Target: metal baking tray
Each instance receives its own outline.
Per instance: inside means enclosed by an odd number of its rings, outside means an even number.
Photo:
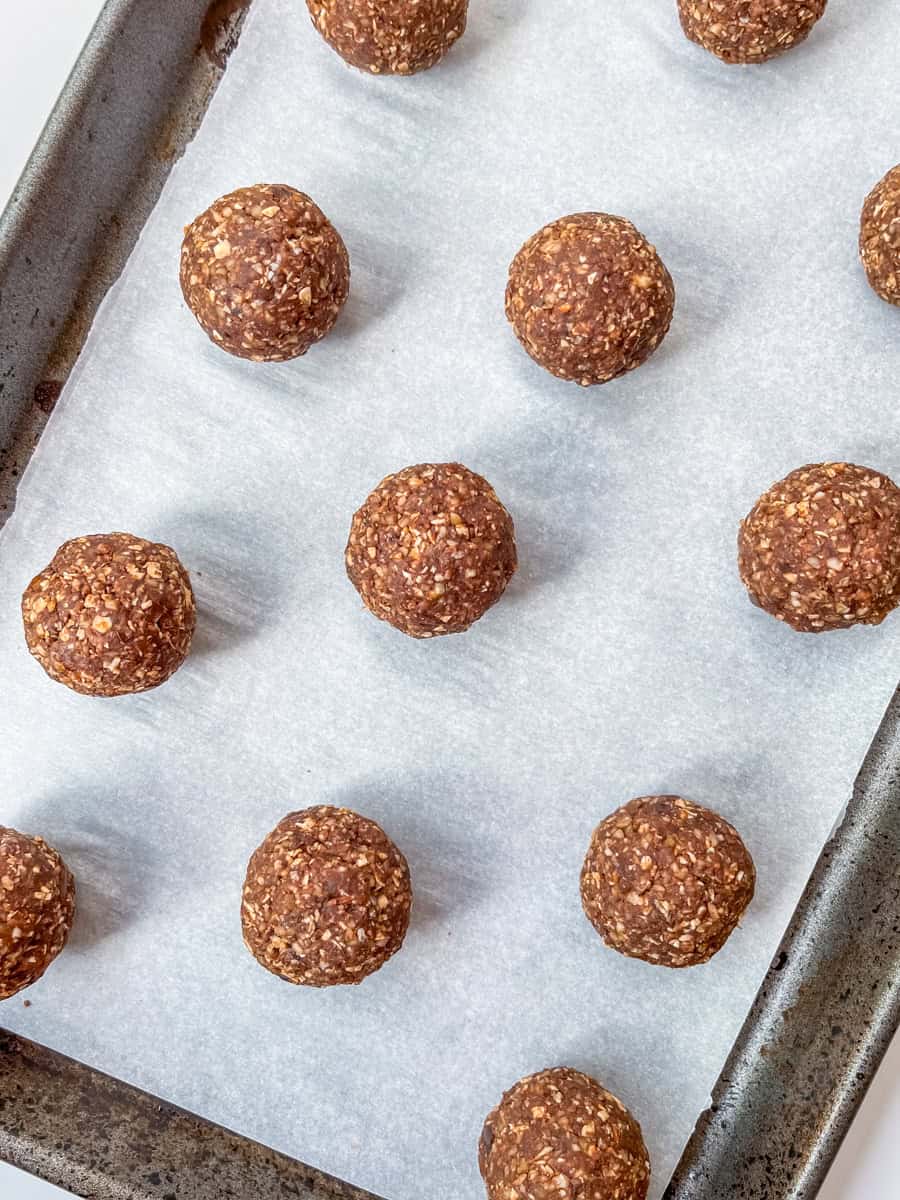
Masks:
[[[176,158],[195,132],[238,38],[249,0],[109,0],[0,221],[0,526],[14,502],[17,481],[77,356],[100,301],[122,268]],[[866,757],[843,821],[826,846],[712,1095],[666,1193],[667,1200],[808,1200],[815,1196],[900,1019],[900,694],[898,690]],[[219,1200],[227,1196],[365,1200],[365,1193],[18,1036],[0,1032],[0,1158],[73,1192],[99,1200]]]

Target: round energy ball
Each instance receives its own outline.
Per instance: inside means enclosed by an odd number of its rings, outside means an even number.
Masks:
[[[61,545],[48,566],[31,581],[23,595],[22,610],[27,648],[53,679],[82,694],[107,697],[146,691],[168,679],[187,657],[195,625],[195,604],[188,575],[172,548],[124,532],[77,537]]]
[[[280,362],[303,355],[331,330],[348,296],[350,273],[348,254],[340,235],[310,197],[289,186],[260,184],[234,191],[218,200],[186,227],[181,253],[180,282],[187,305],[210,338],[229,353],[258,362]]]
[[[888,303],[900,306],[900,164],[889,171],[868,195],[862,211],[859,244],[860,256],[870,284],[875,292]]]
[[[348,575],[372,614],[412,637],[423,638],[465,631],[501,597],[517,566],[513,520],[486,480],[458,463],[416,465],[384,478],[353,517],[345,558]]]
[[[370,73],[408,75],[427,69],[439,62],[462,35],[466,26],[468,0],[306,0],[314,24],[323,37],[342,58],[353,66]]]
[[[479,1164],[489,1200],[565,1200],[573,1196],[589,1200],[645,1200],[650,1176],[650,1163],[639,1124],[625,1106],[594,1079],[571,1068],[559,1067],[524,1078],[507,1091],[485,1122],[479,1145]]]
[[[316,987],[358,983],[378,969],[401,948],[408,926],[412,900],[410,875],[405,857],[376,823],[345,808],[319,806],[289,814],[271,832],[250,858],[242,896],[241,917],[245,944],[261,966],[291,983]]]
[[[740,574],[754,604],[801,632],[821,632],[861,624],[879,624],[900,602],[900,490],[888,477],[872,469],[847,463],[824,463],[800,467],[764,493],[741,525],[738,540]]]
[[[0,827],[0,1000],[9,998],[38,980],[64,947],[74,918],[75,886],[73,878],[59,854],[39,837],[31,837],[6,827]]]
[[[728,64],[760,63],[777,56],[804,41],[825,11],[827,0],[707,0],[677,0],[682,27],[687,37]]]
[[[687,967],[706,962],[720,949],[737,926],[755,891],[755,868],[750,855],[736,830],[718,814],[677,795],[638,797],[612,813],[594,830],[581,875],[581,898],[586,915],[608,946],[630,957],[673,968]]]
[[[669,328],[674,310],[675,294],[672,279],[656,251],[632,223],[622,218],[601,213],[578,213],[552,222],[530,237],[511,263],[505,301],[506,315],[526,352],[552,375],[584,385],[603,384],[641,365],[660,344]]]

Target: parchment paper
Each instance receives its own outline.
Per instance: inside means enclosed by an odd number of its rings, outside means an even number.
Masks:
[[[201,133],[177,167],[123,277],[110,295],[21,485],[17,509],[0,540],[1,820],[57,843],[78,877],[80,913],[70,946],[40,984],[0,1009],[1,1023],[394,1200],[472,1200],[481,1195],[475,1148],[484,1114],[520,1075],[565,1063],[595,1073],[634,1109],[647,1134],[658,1198],[713,1084],[897,681],[900,620],[836,635],[802,638],[750,607],[735,571],[736,525],[764,487],[804,462],[843,456],[900,476],[900,315],[870,294],[855,256],[858,213],[867,190],[900,157],[895,0],[835,0],[807,45],[764,69],[729,70],[682,39],[671,0],[593,4],[570,0],[473,0],[469,33],[441,68],[411,80],[372,79],[348,70],[312,31],[301,0],[258,0]],[[321,802],[350,805],[380,821],[410,858],[417,900],[405,950],[358,989],[299,991],[262,971],[240,943],[239,895],[248,854],[286,811]],[[346,237],[353,265],[352,298],[332,337],[292,364],[266,367],[232,360],[207,341],[181,302],[177,274],[181,227],[220,193],[262,179],[307,189]],[[717,807],[740,828],[759,864],[759,895],[742,929],[710,966],[682,973],[655,969],[606,951],[580,912],[577,875],[593,825],[627,798],[669,789]],[[522,566],[505,599],[467,635],[417,644],[369,617],[344,575],[342,553],[351,513],[383,474],[413,462],[459,459],[489,477],[515,517]],[[81,698],[50,682],[26,654],[17,607],[22,588],[66,537],[114,528],[172,543],[193,575],[201,610],[195,653],[173,681],[148,695],[109,701]],[[675,326],[660,352],[638,373],[587,392],[548,377],[520,351],[501,312],[507,265],[522,241],[548,219],[587,207],[628,215],[658,245],[679,289]]]

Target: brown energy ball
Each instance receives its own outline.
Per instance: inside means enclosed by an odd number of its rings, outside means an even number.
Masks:
[[[316,987],[358,983],[378,969],[401,948],[408,926],[412,900],[410,875],[405,857],[376,823],[344,808],[320,806],[289,814],[269,834],[250,859],[243,891],[241,916],[245,944],[263,967],[291,983]]]
[[[801,632],[821,632],[861,624],[879,624],[900,602],[900,490],[888,477],[872,469],[847,463],[823,463],[801,467],[765,492],[741,525],[738,540],[740,574],[754,604]]]
[[[339,234],[310,197],[289,186],[260,184],[234,191],[218,200],[186,228],[181,253],[180,281],[185,301],[209,337],[229,353],[258,362],[281,362],[304,354],[331,330],[348,296],[350,273],[348,253]]]
[[[120,532],[79,537],[62,544],[47,567],[32,580],[23,596],[22,609],[27,647],[53,679],[84,695],[113,696],[150,690],[168,679],[187,657],[195,625],[195,605],[189,577],[174,551],[166,545],[155,544],[130,534]]]
[[[486,480],[458,463],[416,465],[384,478],[353,517],[345,558],[348,575],[370,612],[412,637],[423,638],[465,631],[500,598],[517,567],[513,520]]]
[[[59,854],[39,837],[30,837],[7,827],[0,827],[0,999],[6,999],[37,981],[64,947],[74,918],[75,886],[73,878]]]
[[[374,74],[408,75],[427,69],[439,62],[465,31],[469,0],[306,0],[314,24],[323,37],[342,58],[355,67]]]
[[[605,383],[641,365],[661,343],[672,321],[675,297],[673,281],[655,249],[627,219],[600,213],[579,213],[559,219],[541,229],[526,242],[512,262],[506,293],[506,314],[518,338],[531,357],[553,375],[585,385]]]
[[[679,15],[686,36],[728,64],[742,64],[763,62],[784,52],[804,41],[825,11],[827,0],[678,0]]]
[[[489,1200],[568,1200],[571,1196],[585,1200],[645,1200],[650,1176],[649,1158],[638,1122],[618,1099],[590,1077],[571,1068],[559,1067],[524,1078],[507,1091],[485,1122],[479,1146],[479,1164]]]
[[[881,298],[891,304],[900,306],[900,164],[888,172],[869,194],[862,210],[859,246],[861,259],[871,286]]]
[[[738,924],[755,891],[755,867],[736,829],[716,813],[679,796],[664,795],[636,798],[607,817],[594,831],[581,875],[581,895],[585,913],[608,946],[626,955],[677,969],[703,963],[719,951]]]

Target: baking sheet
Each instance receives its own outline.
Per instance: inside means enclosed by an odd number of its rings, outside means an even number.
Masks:
[[[897,681],[897,621],[832,637],[798,638],[750,607],[735,573],[735,525],[763,487],[803,461],[845,456],[900,476],[895,382],[900,364],[899,315],[869,293],[855,258],[856,220],[865,191],[898,158],[893,0],[833,4],[808,45],[758,71],[729,71],[683,40],[669,0],[622,6],[494,0],[473,3],[470,31],[442,68],[411,80],[373,80],[349,71],[313,33],[297,0],[258,0],[201,133],[175,171],[119,285],[112,291],[20,487],[17,511],[0,538],[0,674],[6,683],[0,761],[4,822],[48,836],[77,873],[81,908],[69,949],[37,987],[0,1007],[1,1023],[395,1200],[479,1197],[475,1147],[483,1117],[505,1087],[526,1072],[562,1062],[593,1072],[630,1104],[646,1130],[658,1196],[702,1107]],[[237,905],[248,853],[287,810],[318,802],[349,804],[381,821],[409,857],[417,897],[405,951],[357,990],[299,992],[262,971],[241,947]],[[221,192],[265,178],[307,189],[342,231],[351,253],[354,292],[334,335],[297,363],[263,367],[226,358],[207,341],[182,306],[176,277],[181,226]],[[633,794],[677,790],[718,808],[739,826],[759,864],[759,894],[744,926],[711,965],[668,974],[606,952],[579,911],[578,870],[593,824]],[[457,458],[488,476],[516,519],[522,567],[503,601],[466,636],[415,644],[366,615],[343,574],[342,551],[351,512],[383,474],[411,462]],[[202,617],[188,665],[159,692],[115,701],[86,700],[52,684],[26,655],[16,612],[22,587],[65,537],[118,527],[172,543],[193,574]],[[520,351],[501,314],[507,263],[521,242],[546,219],[588,207],[626,214],[657,243],[679,289],[675,324],[661,351],[637,374],[586,392],[547,377]]]

